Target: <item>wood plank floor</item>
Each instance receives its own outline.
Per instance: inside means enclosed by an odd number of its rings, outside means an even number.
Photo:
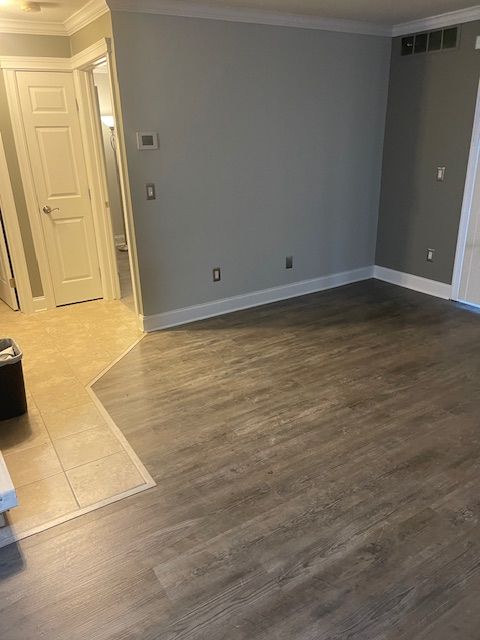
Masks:
[[[148,336],[95,386],[95,390],[159,485],[154,488],[0,551],[0,639],[5,640],[324,640],[479,640],[480,628],[480,316],[453,304],[374,281],[353,285]]]

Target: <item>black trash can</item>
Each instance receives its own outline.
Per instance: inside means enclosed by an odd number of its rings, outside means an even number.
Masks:
[[[27,405],[22,365],[22,359],[23,355],[15,341],[9,338],[0,339],[0,420],[4,420],[24,414],[27,410]],[[2,357],[1,352],[10,349],[13,351],[13,356]]]

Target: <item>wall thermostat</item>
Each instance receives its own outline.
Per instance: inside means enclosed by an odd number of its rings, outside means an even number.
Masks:
[[[158,149],[158,136],[157,132],[136,132],[137,142],[137,148],[140,150],[154,149]]]

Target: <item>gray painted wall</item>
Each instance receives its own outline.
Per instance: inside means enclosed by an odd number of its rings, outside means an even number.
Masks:
[[[385,141],[381,199],[376,256],[376,264],[446,283],[451,283],[462,201],[480,70],[480,53],[474,49],[476,36],[480,34],[480,21],[462,25],[460,45],[457,50],[400,57],[401,38],[394,39],[393,44]],[[446,180],[442,184],[436,181],[436,166],[446,166]],[[426,248],[435,248],[435,259],[433,263],[426,262]]]
[[[121,93],[145,315],[153,314],[278,285],[371,265],[374,258],[391,39],[317,31],[195,19],[113,12],[112,16],[116,58]],[[152,129],[160,133],[160,151],[136,150],[135,131]],[[144,193],[145,182],[156,182],[158,200],[147,203]],[[218,265],[222,267],[222,282],[211,283],[211,268]],[[294,271],[284,270],[285,255],[294,254]]]

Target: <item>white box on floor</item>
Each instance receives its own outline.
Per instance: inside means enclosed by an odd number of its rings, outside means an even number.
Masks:
[[[0,527],[4,524],[4,519],[2,514],[18,505],[16,493],[9,473],[3,457],[0,451]]]

